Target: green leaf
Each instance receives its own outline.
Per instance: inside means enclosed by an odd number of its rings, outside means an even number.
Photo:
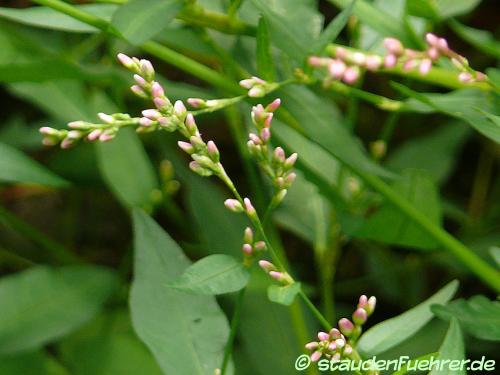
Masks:
[[[322,32],[318,39],[314,43],[311,49],[311,54],[317,54],[322,52],[328,44],[336,40],[341,31],[343,30],[347,23],[353,11],[356,0],[352,0],[349,6],[347,7],[334,18]]]
[[[387,160],[386,165],[389,169],[399,173],[408,168],[419,169],[425,169],[433,179],[440,185],[446,182],[453,170],[457,161],[457,155],[460,151],[471,131],[463,122],[451,121],[420,137],[416,137],[404,143],[391,152]]]
[[[434,2],[435,1],[423,0],[406,0],[406,11],[408,15],[429,19],[433,21],[438,21],[440,17],[439,18],[438,10]]]
[[[164,372],[170,374],[181,374],[204,375],[211,373],[215,368],[219,367],[223,356],[223,351],[229,332],[228,322],[213,297],[194,295],[169,288],[161,287],[178,278],[191,263],[179,247],[157,223],[137,208],[133,213],[135,240],[134,278],[131,290],[130,303],[133,327],[141,339],[149,348]]]
[[[430,353],[411,360],[404,365],[401,369],[392,373],[392,375],[402,375],[406,374],[411,371],[412,373],[414,368],[417,368],[414,366],[418,366],[418,363],[422,361],[431,361],[436,359],[439,358],[439,352],[433,352],[435,353]]]
[[[140,44],[152,38],[164,29],[182,8],[183,4],[183,0],[132,0],[119,7],[115,14],[113,15],[112,24],[127,40],[134,44]]]
[[[46,168],[14,148],[6,144],[0,143],[0,182],[15,183],[32,183],[56,187],[64,187],[68,185],[68,182],[56,175]]]
[[[104,268],[93,266],[69,266],[57,269],[39,266],[4,278],[0,280],[0,303],[2,310],[0,317],[0,353],[12,353],[36,349],[61,337],[76,329],[97,314],[103,304],[117,288],[117,279],[114,273]]]
[[[492,246],[489,250],[490,253],[495,262],[500,269],[500,247],[494,246]]]
[[[428,236],[425,232],[410,219],[401,213],[399,209],[395,207],[388,201],[380,209],[367,219],[360,229],[354,235],[357,237],[374,240],[396,245],[421,248],[422,249],[434,249],[437,245],[436,241]],[[438,190],[433,181],[427,172],[423,170],[411,170],[404,170],[402,177],[395,182],[393,186],[394,190],[402,197],[410,202],[429,218],[436,226],[441,226],[442,215]]]
[[[433,316],[430,307],[435,304],[444,304],[452,298],[458,287],[458,282],[455,280],[448,284],[424,302],[398,316],[382,322],[372,327],[362,335],[358,345],[359,350],[368,357],[381,353],[399,344],[408,338],[412,336],[427,323],[431,320]]]
[[[455,318],[452,318],[450,324],[448,331],[444,340],[439,349],[439,362],[452,361],[445,364],[442,369],[434,369],[428,374],[432,375],[445,374],[447,375],[454,374],[458,375],[467,374],[466,369],[460,369],[461,364],[465,357],[465,351],[463,338],[459,323]]]
[[[259,21],[257,29],[256,44],[257,45],[256,50],[257,68],[258,76],[263,79],[267,81],[274,81],[275,73],[274,63],[272,58],[269,34],[267,23],[265,18],[261,17]]]
[[[295,282],[286,286],[270,285],[267,292],[268,297],[270,301],[287,306],[291,305],[294,302],[295,298],[301,289],[301,285],[299,282]]]
[[[71,374],[82,375],[136,374],[161,375],[162,372],[151,353],[135,334],[132,327],[129,314],[124,310],[119,310],[100,315],[84,327],[58,343],[58,350],[67,368],[71,370]]]
[[[69,375],[69,373],[64,369],[62,365],[45,352],[41,350],[33,351],[10,355],[0,355],[0,375],[14,375],[25,374],[48,375]]]
[[[152,198],[154,191],[158,189],[158,182],[151,163],[136,133],[129,129],[122,129],[117,136],[112,142],[104,143],[97,143],[96,146],[98,165],[103,177],[110,188],[121,203],[128,207],[144,207],[150,209],[152,202]]]
[[[493,57],[500,58],[500,42],[493,35],[493,34],[487,31],[473,28],[464,25],[455,20],[451,20],[449,24],[454,31],[463,39],[475,47],[480,51]]]
[[[182,275],[167,285],[170,287],[184,291],[205,295],[218,295],[238,291],[246,286],[250,276],[248,270],[243,266],[242,262],[231,256],[222,254],[215,254],[201,259],[187,268]]]
[[[435,0],[434,2],[442,19],[448,18],[468,13],[472,11],[479,5],[482,0]]]
[[[91,33],[98,32],[98,29],[83,22],[79,21],[72,17],[48,7],[40,6],[22,9],[4,8],[0,8],[0,18],[4,18],[9,20],[36,27],[80,33]],[[99,17],[105,20],[109,21],[112,15],[116,10],[118,6],[111,4],[87,4],[78,6],[78,9]]]
[[[472,296],[469,300],[459,299],[451,302],[444,306],[433,306],[432,310],[436,315],[442,319],[448,320],[455,318],[459,321],[463,329],[473,336],[485,340],[500,341],[500,301],[491,301],[487,298],[481,295]]]

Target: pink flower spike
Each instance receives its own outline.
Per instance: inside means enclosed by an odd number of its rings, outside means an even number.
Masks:
[[[397,59],[396,55],[392,54],[389,54],[385,56],[384,60],[384,64],[385,68],[391,68],[395,67],[397,63]]]
[[[283,273],[281,272],[274,271],[270,271],[269,274],[271,277],[278,281],[281,281],[283,278]]]
[[[252,255],[253,249],[251,245],[247,243],[246,243],[242,246],[242,250],[245,254],[249,255]]]
[[[310,357],[312,362],[316,362],[321,358],[322,354],[320,351],[315,351]]]
[[[135,65],[133,60],[128,56],[122,53],[119,53],[117,56],[118,59],[121,64],[128,68],[130,68],[134,66]]]
[[[343,75],[346,69],[346,66],[344,62],[340,60],[332,60],[328,67],[329,72],[333,79],[340,79]]]
[[[271,262],[264,260],[260,260],[258,263],[261,268],[265,271],[268,272],[275,271],[276,269],[276,267]]]
[[[325,332],[319,332],[317,336],[320,341],[326,341],[330,339],[329,334]]]
[[[358,80],[359,76],[359,70],[353,67],[348,67],[345,71],[342,79],[343,79],[344,82],[348,84],[352,84],[356,82]]]
[[[90,141],[94,141],[98,139],[101,135],[102,134],[102,130],[100,129],[95,129],[88,134],[87,139]]]
[[[419,73],[422,75],[426,75],[430,70],[432,66],[432,61],[429,59],[426,59],[422,60],[419,66]]]
[[[154,98],[163,97],[165,95],[163,87],[158,82],[154,81],[151,87],[151,91],[152,95]]]
[[[277,110],[281,104],[281,99],[279,98],[277,98],[269,104],[267,106],[265,109],[267,112],[273,112]]]
[[[305,348],[309,350],[311,350],[316,349],[319,345],[319,343],[314,341],[312,342],[310,342],[305,345]]]

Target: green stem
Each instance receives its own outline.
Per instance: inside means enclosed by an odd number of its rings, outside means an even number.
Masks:
[[[244,297],[245,296],[246,288],[244,288],[239,291],[237,298],[234,312],[232,317],[231,324],[230,334],[225,347],[223,361],[221,367],[221,375],[225,374],[229,361],[231,357],[233,346],[240,320]]]
[[[80,261],[79,258],[68,249],[47,237],[47,236],[38,230],[16,216],[0,205],[0,220],[4,219],[7,224],[15,230],[30,239],[48,253],[48,254],[52,260],[58,263],[68,264],[69,263],[76,263]]]
[[[300,289],[299,294],[299,295],[303,300],[306,305],[312,312],[318,320],[321,323],[325,330],[329,331],[332,327],[332,326],[326,319],[322,314],[314,305],[304,292]]]

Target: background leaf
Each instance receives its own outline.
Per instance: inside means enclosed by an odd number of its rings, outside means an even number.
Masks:
[[[464,343],[461,331],[460,326],[455,318],[451,318],[450,325],[447,334],[439,350],[439,361],[451,360],[452,361],[457,360],[461,362],[465,357],[465,352]],[[444,369],[433,369],[430,373],[430,375],[447,374],[467,374],[466,369],[454,370],[451,362],[447,367],[445,363]]]
[[[11,353],[36,349],[61,337],[76,329],[96,315],[105,301],[117,289],[117,280],[115,275],[109,270],[95,266],[69,266],[57,269],[39,266],[4,278],[0,280],[0,303],[2,310],[0,317],[0,353]]]
[[[275,76],[274,71],[274,64],[271,49],[269,33],[266,18],[260,17],[257,29],[256,43],[256,56],[257,68],[258,76],[263,79],[267,81],[273,81]]]

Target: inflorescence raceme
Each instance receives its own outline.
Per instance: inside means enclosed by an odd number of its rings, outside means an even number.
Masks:
[[[317,336],[319,341],[313,341],[306,344],[305,348],[311,351],[311,361],[316,362],[323,356],[331,360],[351,359],[356,360],[358,359],[355,354],[355,344],[362,332],[362,327],[373,312],[376,305],[376,298],[373,296],[369,298],[365,295],[361,295],[357,308],[352,315],[352,321],[346,318],[339,319],[338,328],[332,328],[329,333],[320,331]]]
[[[425,37],[428,47],[424,52],[404,47],[400,40],[393,38],[384,38],[384,46],[387,52],[384,56],[373,54],[368,54],[358,51],[353,51],[340,46],[335,46],[328,49],[331,57],[310,56],[308,62],[311,67],[323,69],[327,72],[326,84],[332,81],[341,80],[348,84],[356,84],[363,70],[378,71],[384,68],[388,69],[400,67],[406,72],[417,70],[422,75],[426,75],[430,70],[434,62],[438,61],[440,57],[448,58],[458,70],[458,79],[464,83],[486,80],[486,75],[471,68],[466,58],[450,49],[446,40],[428,32]]]

